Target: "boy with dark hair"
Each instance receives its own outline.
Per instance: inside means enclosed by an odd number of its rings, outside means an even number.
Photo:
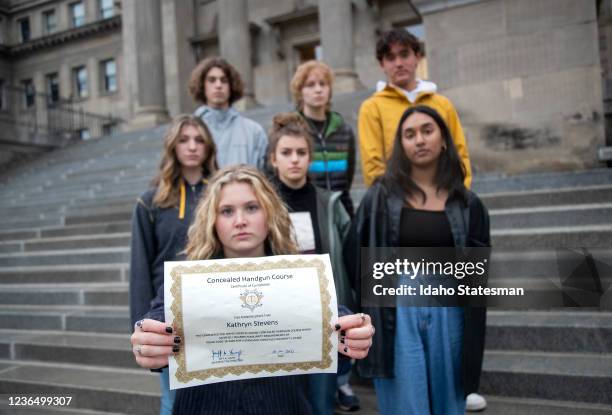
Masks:
[[[407,108],[417,105],[425,105],[433,108],[440,113],[449,128],[466,173],[465,182],[467,188],[471,185],[471,167],[464,133],[455,108],[449,99],[437,93],[437,88],[434,83],[418,79],[416,73],[419,62],[424,55],[424,47],[416,37],[404,29],[394,29],[383,34],[376,44],[376,56],[387,80],[378,83],[376,92],[362,104],[359,114],[358,126],[364,181],[369,186],[374,180],[385,172],[385,165],[392,152],[393,139],[396,133],[400,117]]]
[[[232,105],[243,96],[244,85],[239,74],[234,67],[221,57],[211,57],[200,62],[193,70],[189,84],[189,91],[194,100],[203,104],[193,113],[204,121],[210,130],[217,147],[217,159],[220,168],[235,164],[249,164],[255,166],[261,170],[265,169],[265,158],[268,140],[263,127],[256,122],[242,116]]]

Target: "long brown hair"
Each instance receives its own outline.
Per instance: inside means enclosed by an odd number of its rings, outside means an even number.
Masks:
[[[212,178],[207,186],[204,197],[200,201],[196,209],[194,221],[188,232],[188,241],[185,251],[189,260],[209,259],[223,252],[223,247],[215,230],[215,225],[218,214],[221,190],[226,185],[232,183],[245,183],[250,185],[258,201],[264,210],[269,231],[266,241],[267,246],[274,255],[293,254],[299,253],[295,239],[295,234],[288,211],[270,183],[260,172],[253,167],[245,165],[234,165],[220,170]]]
[[[191,126],[195,127],[203,138],[206,150],[206,157],[202,163],[202,173],[203,177],[207,177],[217,171],[218,167],[216,157],[216,146],[208,129],[201,119],[195,116],[186,114],[175,117],[164,138],[164,146],[159,167],[159,172],[156,177],[150,183],[158,189],[152,202],[157,206],[163,208],[178,206],[179,202],[179,189],[178,182],[181,177],[181,165],[175,153],[175,148],[180,138],[183,127],[187,126]]]

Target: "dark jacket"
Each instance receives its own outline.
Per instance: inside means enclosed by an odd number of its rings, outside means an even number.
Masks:
[[[131,257],[130,264],[130,308],[131,326],[149,310],[150,304],[164,280],[164,261],[177,260],[177,254],[184,249],[188,229],[192,221],[193,213],[205,185],[200,183],[193,186],[186,185],[184,218],[179,218],[179,207],[161,208],[154,205],[153,201],[157,188],[151,189],[144,193],[138,200],[134,210],[132,221]]]
[[[344,245],[344,255],[346,267],[352,286],[357,292],[357,299],[361,299],[361,286],[359,265],[361,261],[361,247],[391,246],[399,246],[401,209],[405,204],[403,190],[384,184],[379,179],[366,193],[353,220],[350,230]],[[481,247],[490,245],[489,214],[479,198],[473,193],[468,191],[467,204],[457,199],[447,202],[445,210],[456,247],[476,246]],[[362,311],[369,314],[377,331],[368,355],[366,359],[358,361],[357,366],[360,376],[383,378],[394,376],[394,344],[396,308],[368,308],[364,307]],[[464,389],[465,395],[477,391],[483,356],[486,319],[486,308],[469,307],[465,309],[463,360]]]
[[[350,192],[355,170],[355,138],[352,128],[343,119],[341,115],[335,112],[328,112],[323,134],[319,133],[313,124],[301,113],[300,114],[309,125],[314,142],[313,160],[309,169],[309,175],[314,185],[329,190],[342,192],[341,200],[347,212],[352,218],[354,210]]]

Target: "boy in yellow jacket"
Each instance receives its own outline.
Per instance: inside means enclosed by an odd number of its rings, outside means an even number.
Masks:
[[[358,123],[359,140],[364,180],[366,185],[370,186],[374,180],[385,172],[385,165],[392,152],[392,146],[400,118],[407,108],[417,105],[424,105],[434,108],[447,123],[466,172],[465,181],[466,187],[470,187],[472,178],[470,160],[463,130],[454,106],[448,98],[436,93],[436,84],[416,78],[417,67],[423,55],[423,48],[421,42],[407,31],[400,28],[383,33],[376,46],[376,55],[380,65],[387,78],[387,82],[379,82],[375,93],[363,103],[360,109]]]

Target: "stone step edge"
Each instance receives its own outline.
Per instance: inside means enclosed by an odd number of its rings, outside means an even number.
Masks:
[[[151,374],[149,370],[142,368],[143,369],[138,368],[134,369],[121,368],[100,366],[77,364],[67,363],[57,363],[37,361],[36,362],[5,359],[0,359],[0,364],[16,366],[38,366],[52,368],[52,367],[68,369],[85,370],[95,372],[118,373],[122,373],[139,375],[140,374],[144,376],[157,376],[156,372]],[[0,380],[2,377],[2,373],[10,368],[0,368]]]
[[[601,233],[605,233],[612,232],[612,224],[607,224],[603,225],[595,225],[573,226],[549,227],[535,227],[516,229],[512,228],[496,229],[491,230],[491,235],[494,236],[522,235],[537,234],[547,234],[570,233],[592,232]]]
[[[105,263],[103,264],[77,264],[55,265],[47,265],[49,266],[41,265],[25,266],[3,267],[0,268],[0,275],[5,274],[25,272],[63,271],[81,271],[116,270],[118,271],[129,270],[129,266],[124,263]]]
[[[511,397],[505,397],[487,394],[485,397],[488,402],[495,403],[518,404],[557,407],[561,409],[581,409],[602,410],[609,410],[612,414],[612,405],[600,404],[583,402],[573,401],[565,401],[542,399]]]
[[[23,257],[42,256],[83,255],[101,253],[123,253],[131,251],[128,245],[124,247],[110,247],[88,248],[79,249],[59,250],[32,251],[26,252],[4,253],[0,254],[0,259],[5,258]]]
[[[549,367],[544,371],[535,369],[531,367],[518,367],[492,368],[488,367],[493,358],[508,356],[515,357],[523,362],[527,359],[532,358],[552,358],[566,363],[573,358],[581,358],[592,359],[600,362],[604,359],[608,364],[612,365],[612,354],[606,353],[553,352],[513,350],[509,351],[505,350],[490,350],[486,349],[484,357],[483,372],[487,372],[518,373],[526,375],[540,375],[570,377],[583,377],[607,379],[612,380],[612,371],[608,372],[605,376],[598,373],[589,373],[589,370],[584,370],[579,373],[570,373],[562,372],[553,368]]]
[[[490,209],[488,213],[492,216],[514,215],[521,214],[548,213],[559,212],[573,213],[579,211],[602,209],[612,209],[612,203],[589,203],[587,204],[581,204],[545,206],[524,207],[505,209]]]
[[[59,242],[80,241],[84,241],[104,239],[120,238],[125,237],[131,237],[131,232],[123,232],[119,233],[107,233],[83,235],[64,236],[56,237],[42,237],[31,239],[24,239],[6,240],[0,241],[0,246],[5,245],[19,243],[23,244],[32,243],[40,243],[42,242],[47,243]],[[35,252],[41,252],[40,250]]]
[[[5,233],[24,232],[36,232],[40,238],[41,232],[50,231],[66,230],[84,228],[94,226],[105,226],[119,224],[123,225],[131,223],[131,221],[125,220],[120,220],[118,221],[114,221],[95,223],[76,224],[59,226],[55,225],[51,226],[36,227],[30,228],[6,229],[0,229],[0,235]]]

